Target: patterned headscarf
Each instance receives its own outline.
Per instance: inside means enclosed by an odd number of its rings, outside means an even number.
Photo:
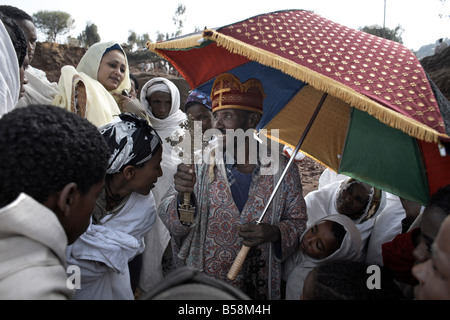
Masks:
[[[210,98],[208,95],[197,90],[192,90],[194,91],[191,91],[186,101],[185,106],[185,111],[190,106],[197,103],[205,106],[208,110],[212,111],[212,103]]]
[[[119,172],[129,165],[136,166],[142,164],[151,159],[162,145],[162,140],[153,128],[144,120],[139,118],[133,114],[129,113],[122,113],[118,119],[98,129],[107,143],[112,153],[107,170],[106,174],[114,174]]]

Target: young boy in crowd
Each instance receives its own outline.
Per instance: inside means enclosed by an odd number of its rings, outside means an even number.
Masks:
[[[73,243],[89,226],[92,212],[98,195],[103,188],[105,174],[110,152],[102,136],[94,125],[75,114],[54,106],[34,105],[27,108],[14,110],[4,115],[0,121],[0,299],[70,299],[73,294],[73,285],[67,280],[65,251],[68,244]]]

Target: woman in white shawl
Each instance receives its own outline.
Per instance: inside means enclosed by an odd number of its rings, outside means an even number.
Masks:
[[[299,300],[303,291],[303,284],[308,274],[315,266],[324,261],[343,259],[355,260],[361,248],[361,235],[352,220],[346,216],[341,214],[334,214],[321,219],[309,227],[302,235],[300,239],[300,249],[284,263],[284,278],[286,281],[286,300]],[[337,231],[340,229],[333,228],[329,222],[333,222],[343,227],[345,233],[342,240],[342,231]]]
[[[175,152],[173,152],[174,148],[166,139],[171,137],[176,132],[182,134],[183,130],[179,125],[187,119],[185,112],[180,111],[180,94],[178,89],[174,83],[162,77],[158,77],[150,80],[144,85],[141,91],[140,98],[141,103],[144,107],[153,126],[163,141],[163,153],[161,165],[163,175],[158,181],[152,191],[154,195],[157,207],[165,193],[173,183],[173,177],[176,172],[178,165],[181,161]],[[162,269],[161,260],[170,240],[170,233],[163,223],[161,219],[157,216],[154,228],[145,236],[145,242],[148,244],[143,254],[143,264],[139,284],[139,288],[145,293],[162,280],[163,276]]]
[[[92,222],[87,231],[67,249],[66,253],[68,265],[75,265],[81,268],[81,288],[75,292],[74,299],[105,299],[109,300],[126,299],[134,300],[134,294],[131,287],[128,263],[145,249],[144,237],[153,226],[156,218],[156,210],[153,196],[150,191],[161,174],[160,164],[162,155],[162,142],[152,127],[144,120],[132,114],[121,114],[118,119],[99,129],[112,152],[105,178],[105,188],[97,199],[92,218]]]
[[[122,94],[123,90],[129,91],[131,87],[128,62],[125,52],[119,44],[114,42],[104,42],[92,45],[86,52],[80,61],[76,69],[72,66],[64,66],[61,70],[61,76],[59,82],[59,92],[54,99],[53,104],[77,113],[81,116],[86,118],[98,127],[108,124],[118,115],[123,112],[131,111],[133,110],[120,109],[118,103],[119,99],[117,96]]]
[[[145,84],[142,89],[140,99],[142,104],[146,110],[150,119],[152,125],[163,141],[163,158],[162,162],[163,176],[158,182],[153,191],[157,205],[158,205],[161,199],[173,183],[173,177],[176,172],[177,166],[181,161],[176,153],[172,152],[174,148],[166,139],[171,136],[177,131],[181,133],[183,131],[179,125],[187,119],[186,115],[180,108],[180,94],[178,89],[174,83],[164,78],[158,77],[152,79]]]
[[[385,192],[360,181],[347,177],[346,179],[333,182],[305,196],[308,218],[307,226],[310,226],[320,219],[328,215],[341,214],[345,215],[351,218],[361,233],[362,243],[360,255],[359,259],[364,259],[366,254],[367,244],[374,226],[375,218],[385,209],[387,201],[387,197]]]

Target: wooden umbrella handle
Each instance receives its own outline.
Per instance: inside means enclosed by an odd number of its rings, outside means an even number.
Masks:
[[[236,279],[236,277],[240,270],[243,264],[250,249],[250,247],[243,245],[236,258],[234,262],[227,275],[227,278],[232,281]]]

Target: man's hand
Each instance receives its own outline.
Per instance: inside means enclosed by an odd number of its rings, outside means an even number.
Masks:
[[[259,224],[245,224],[240,226],[239,230],[239,234],[243,239],[243,245],[250,247],[255,247],[264,243],[269,242],[275,242],[281,240],[281,234],[280,230],[278,226],[272,225],[265,223]]]
[[[196,182],[196,178],[194,170],[192,167],[189,167],[182,163],[177,166],[177,171],[174,176],[174,182],[175,190],[179,192],[178,193],[182,194],[187,193],[191,193],[194,191],[194,187]]]

